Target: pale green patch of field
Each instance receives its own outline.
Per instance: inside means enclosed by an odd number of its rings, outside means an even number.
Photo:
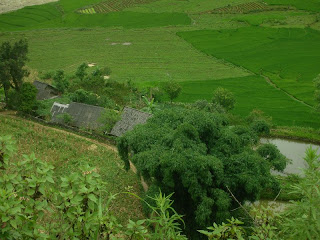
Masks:
[[[68,72],[72,72],[83,62],[92,63],[97,63],[98,66],[109,66],[112,70],[111,78],[117,80],[122,81],[131,80],[135,82],[152,81],[166,81],[172,79],[178,81],[195,81],[211,79],[219,79],[233,77],[247,76],[249,73],[240,68],[213,58],[196,50],[188,43],[179,37],[172,31],[164,29],[134,30],[113,30],[101,29],[95,30],[83,29],[81,30],[51,30],[17,33],[3,34],[1,40],[12,40],[26,37],[29,41],[30,48],[29,55],[30,61],[28,64],[31,68],[43,71],[62,69]]]

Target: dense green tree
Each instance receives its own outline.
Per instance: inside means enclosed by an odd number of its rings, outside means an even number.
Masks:
[[[37,108],[37,102],[36,98],[38,90],[37,89],[33,84],[29,83],[23,83],[20,90],[19,95],[19,101],[18,110],[21,112],[29,114],[33,114],[34,112]]]
[[[4,42],[0,47],[0,87],[4,87],[5,96],[5,100],[8,104],[8,98],[10,89],[14,89],[15,91],[19,92],[21,87],[23,83],[23,78],[29,75],[28,71],[25,67],[26,61],[28,60],[27,56],[28,50],[28,45],[27,40],[23,39],[11,45],[11,42]]]
[[[280,155],[276,155],[276,159],[265,157],[265,151],[257,152],[252,148],[258,142],[259,138],[257,134],[252,128],[245,126],[229,126],[227,120],[221,115],[202,111],[181,109],[173,109],[157,113],[144,125],[139,126],[119,139],[118,146],[121,157],[129,169],[129,158],[135,165],[142,176],[148,181],[166,193],[174,192],[175,208],[180,214],[184,214],[187,225],[186,229],[195,232],[196,229],[200,229],[210,225],[214,221],[221,222],[230,216],[230,210],[238,206],[229,193],[229,188],[242,203],[246,200],[253,201],[259,197],[259,193],[266,187],[278,188],[278,184],[270,173],[271,168],[282,169],[282,161],[286,160]]]
[[[166,82],[163,87],[163,89],[167,95],[168,95],[171,102],[178,97],[181,92],[182,88],[181,85],[176,82],[171,80],[171,81]]]
[[[212,102],[218,104],[219,104],[228,111],[233,109],[236,102],[235,98],[233,94],[233,93],[226,89],[219,87],[214,91],[213,96]]]

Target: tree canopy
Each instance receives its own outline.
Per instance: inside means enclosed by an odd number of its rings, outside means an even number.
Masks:
[[[23,83],[23,78],[29,75],[29,72],[25,68],[26,61],[28,60],[27,56],[28,50],[28,45],[27,40],[23,39],[11,45],[10,42],[4,42],[0,47],[0,87],[2,86],[4,88],[6,104],[8,101],[8,95],[11,88],[19,92],[21,87]]]
[[[258,132],[249,126],[230,126],[225,116],[220,114],[214,114],[198,110],[176,109],[170,109],[156,114],[144,125],[137,126],[133,131],[129,132],[119,139],[118,146],[121,157],[129,169],[129,158],[135,165],[138,171],[151,185],[150,190],[159,189],[166,193],[174,193],[175,209],[181,214],[185,214],[186,229],[193,231],[209,225],[213,221],[220,222],[229,217],[231,209],[238,206],[229,193],[229,189],[242,203],[246,200],[253,201],[259,197],[259,193],[266,187],[279,188],[276,180],[270,173],[270,169],[283,170],[285,166],[285,159],[279,152],[275,150],[275,146],[261,147],[257,152],[252,147],[259,142]],[[268,155],[268,151],[273,153]]]

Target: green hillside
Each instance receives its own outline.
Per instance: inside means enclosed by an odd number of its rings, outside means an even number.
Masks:
[[[116,193],[125,192],[129,190],[138,193],[140,186],[137,178],[133,172],[125,174],[119,174],[124,172],[123,165],[117,154],[107,146],[66,132],[57,130],[11,116],[7,116],[0,114],[0,136],[10,135],[17,143],[19,150],[18,154],[13,159],[23,159],[21,155],[26,155],[34,153],[36,157],[55,166],[55,177],[65,176],[72,172],[82,164],[87,163],[96,168],[104,181],[107,183],[107,191],[114,194]],[[138,207],[139,201],[136,199],[127,195],[123,195],[114,202],[114,208],[117,209],[118,215],[122,222],[126,223],[128,218],[138,218],[142,216],[142,210]]]
[[[319,127],[318,113],[311,107],[315,106],[313,80],[320,72],[318,65],[320,53],[320,27],[318,2],[313,0],[306,2],[300,0],[264,1],[234,0],[230,1],[194,0],[185,1],[177,0],[123,0],[119,1],[109,0],[61,0],[56,2],[38,6],[27,7],[16,11],[0,15],[0,42],[27,38],[30,46],[28,67],[37,75],[48,71],[62,70],[71,75],[82,62],[95,63],[99,66],[109,66],[112,70],[111,79],[122,82],[131,81],[141,88],[157,85],[161,82],[172,80],[180,82],[183,87],[182,94],[177,101],[193,102],[199,99],[210,99],[214,89],[219,86],[228,88],[234,92],[238,102],[234,113],[245,115],[256,107],[271,115],[277,124]],[[268,84],[268,79],[277,86]],[[265,101],[260,95],[268,96]]]

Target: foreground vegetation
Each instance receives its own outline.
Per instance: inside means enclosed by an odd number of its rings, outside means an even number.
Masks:
[[[253,2],[249,0],[185,0],[62,0],[45,5],[28,7],[14,12],[0,15],[0,63],[0,98],[6,102],[6,107],[49,120],[53,99],[40,102],[35,101],[36,91],[30,82],[40,79],[54,85],[62,97],[58,100],[64,103],[73,101],[106,107],[104,132],[109,132],[123,106],[131,106],[156,115],[144,126],[140,126],[119,140],[119,149],[124,165],[110,146],[10,116],[0,115],[0,172],[0,237],[16,239],[22,238],[81,239],[95,238],[146,239],[184,239],[188,238],[231,239],[316,239],[319,234],[319,158],[310,149],[306,157],[309,167],[305,172],[306,177],[273,177],[269,169],[283,170],[287,161],[272,144],[256,146],[261,135],[269,135],[272,117],[273,125],[271,136],[306,139],[319,142],[318,132],[320,115],[316,109],[320,101],[318,68],[319,56],[320,4],[315,0],[306,2],[299,0],[270,0]],[[253,201],[262,197],[270,199],[297,200],[281,217],[269,209],[249,210],[244,206],[245,200]],[[129,159],[135,164],[139,174],[151,185],[147,194],[141,194],[143,205],[151,216],[143,217],[140,199],[129,197],[139,193],[140,185],[137,177],[124,171],[130,164]],[[27,41],[22,40],[12,48],[10,44],[18,39],[28,39],[30,60],[26,66]],[[12,135],[19,149],[15,152],[11,141],[6,135]],[[72,119],[64,116],[65,123],[71,124]],[[215,222],[207,231],[203,229]],[[289,194],[293,185],[295,192]]]
[[[1,135],[0,140],[0,169],[1,173],[0,186],[0,236],[6,239],[68,239],[72,238],[83,239],[152,239],[156,240],[169,239],[184,240],[188,239],[180,232],[184,228],[182,217],[171,207],[180,205],[179,201],[174,204],[170,199],[174,196],[170,195],[166,197],[161,192],[153,197],[146,198],[145,204],[150,208],[151,214],[149,218],[127,222],[128,215],[125,215],[124,226],[117,220],[120,215],[114,203],[121,199],[119,194],[110,194],[108,182],[102,181],[102,172],[100,168],[88,166],[95,163],[90,161],[80,162],[73,169],[72,174],[68,173],[56,174],[55,168],[50,162],[37,159],[34,154],[21,156],[11,138]],[[319,178],[319,159],[314,150],[308,149],[305,159],[309,166],[304,172],[305,178],[291,186],[293,193],[301,196],[301,200],[292,203],[285,208],[284,212],[276,213],[272,207],[247,209],[241,203],[239,192],[229,190],[230,197],[244,210],[240,217],[249,216],[249,221],[243,226],[244,222],[233,218],[220,225],[215,223],[206,230],[198,231],[209,239],[249,239],[260,240],[271,239],[275,240],[288,239],[316,239],[320,232],[319,225],[319,211],[318,207],[320,198],[318,186]],[[180,140],[187,140],[185,134]],[[137,204],[129,210],[136,209]],[[135,195],[131,193],[124,193],[122,197],[127,194]],[[222,200],[216,204],[223,204]]]
[[[14,117],[0,114],[0,136],[11,135],[17,144],[18,149],[18,155],[13,158],[23,159],[22,155],[29,155],[34,152],[35,157],[51,165],[55,168],[54,173],[54,177],[59,178],[67,175],[71,173],[81,165],[88,164],[97,169],[97,172],[101,175],[101,179],[106,183],[105,188],[108,192],[113,194],[122,192],[131,191],[134,193],[139,193],[140,185],[134,173],[124,174],[123,165],[115,152],[107,146],[99,144],[98,142],[91,142],[85,139],[67,133]],[[141,208],[139,208],[139,201],[125,195],[113,203],[113,208],[116,209],[118,218],[124,223],[127,221],[127,216],[133,220],[142,215]]]

